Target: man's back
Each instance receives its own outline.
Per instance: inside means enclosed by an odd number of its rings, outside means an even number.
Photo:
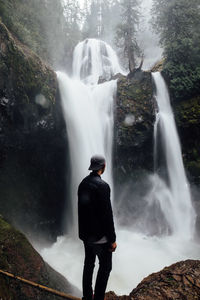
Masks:
[[[95,242],[99,240],[105,236],[110,243],[114,242],[116,237],[114,227],[112,210],[110,200],[110,188],[108,184],[104,181],[101,178],[96,172],[91,172],[88,176],[83,179],[79,186],[78,193],[78,204],[79,226],[79,237],[84,241],[91,242]]]

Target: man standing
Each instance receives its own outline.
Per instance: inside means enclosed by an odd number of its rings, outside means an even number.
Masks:
[[[106,182],[102,180],[100,175],[105,171],[105,160],[103,156],[96,155],[91,158],[91,163],[89,169],[93,171],[86,177],[83,180],[80,184],[78,190],[78,209],[79,231],[79,238],[84,241],[85,257],[82,282],[83,288],[83,300],[104,300],[105,292],[110,272],[112,268],[112,252],[114,252],[117,246],[116,241],[116,237],[113,219],[113,216],[110,198],[110,187]],[[93,294],[92,284],[93,270],[94,270],[96,255],[99,260],[99,265],[94,292],[94,297]]]

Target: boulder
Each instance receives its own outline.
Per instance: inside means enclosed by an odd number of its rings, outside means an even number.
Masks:
[[[161,272],[154,273],[147,277],[127,296],[122,296],[118,297],[113,293],[108,293],[108,297],[105,298],[108,300],[158,300],[169,300],[171,299],[176,300],[185,299],[189,300],[200,299],[200,260],[185,260],[187,261],[182,261],[165,268]]]

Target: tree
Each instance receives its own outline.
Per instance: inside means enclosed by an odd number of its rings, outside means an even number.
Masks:
[[[70,61],[72,56],[74,48],[81,38],[81,32],[80,27],[82,15],[79,2],[78,0],[65,0],[64,10],[64,14],[66,22],[65,26],[66,38],[67,42],[66,47],[66,49],[69,54],[70,59]]]
[[[83,37],[86,38],[90,37],[91,38],[100,38],[112,44],[112,40],[114,33],[114,28],[116,27],[117,23],[116,23],[120,15],[119,10],[119,0],[92,0],[91,2],[89,1],[85,1],[84,10],[85,16],[85,20],[83,28]]]
[[[118,24],[116,32],[116,43],[117,47],[123,49],[123,54],[126,59],[128,59],[128,63],[130,72],[133,72],[135,68],[136,64],[136,56],[140,56],[140,51],[136,38],[136,33],[138,28],[139,22],[139,0],[122,0],[120,4],[122,13],[121,16],[121,22]]]
[[[154,0],[152,12],[153,17],[152,20],[155,31],[160,34],[160,43],[164,50],[165,62],[163,71],[169,80],[169,85],[171,93],[175,98],[184,98],[200,92],[200,16],[200,0],[170,0],[166,1],[162,0]]]
[[[83,28],[83,34],[84,38],[93,38],[102,37],[102,1],[100,0],[92,0],[91,4],[90,5],[90,9],[87,8],[87,13],[85,18],[85,22]]]

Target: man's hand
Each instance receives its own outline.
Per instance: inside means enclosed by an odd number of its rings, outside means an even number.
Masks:
[[[117,243],[115,241],[113,244],[112,242],[110,249],[108,249],[112,252],[114,252],[115,251],[117,247]]]

